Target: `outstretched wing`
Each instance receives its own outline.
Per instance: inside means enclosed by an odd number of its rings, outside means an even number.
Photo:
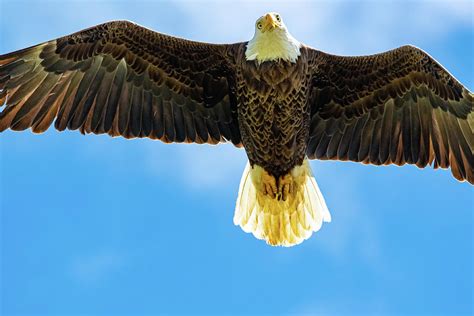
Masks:
[[[313,86],[311,100],[311,125],[307,154],[310,158],[348,160],[378,165],[387,164],[415,164],[421,168],[433,163],[435,168],[450,168],[455,178],[461,181],[466,180],[474,185],[474,96],[429,55],[417,48],[410,46],[404,46],[397,49],[376,55],[357,57],[345,57],[330,55],[312,49]]]
[[[80,32],[15,52],[0,56],[0,106],[5,106],[0,116],[0,132],[6,129],[21,130],[30,128],[37,133],[44,132],[54,121],[57,130],[78,129],[83,133],[107,133],[112,136],[137,137],[147,137],[168,142],[216,143],[228,140],[239,147],[241,142],[236,113],[236,101],[233,91],[234,72],[232,66],[232,54],[240,48],[241,44],[225,45],[215,45],[184,40],[155,32],[127,21],[115,21],[93,27]]]

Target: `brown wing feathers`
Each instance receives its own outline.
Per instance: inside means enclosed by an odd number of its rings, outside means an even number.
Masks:
[[[379,165],[393,163],[399,165],[407,163],[423,167],[429,164],[443,168],[451,167],[453,175],[459,180],[466,180],[474,184],[474,96],[425,52],[410,46],[406,46],[383,54],[360,57],[342,57],[329,55],[315,51],[314,64],[315,73],[313,82],[311,130],[307,153],[310,158],[348,160]]]
[[[107,133],[113,136],[136,137],[148,137],[169,142],[201,142],[215,143],[228,140],[240,145],[240,135],[237,124],[235,99],[229,86],[232,74],[227,56],[234,47],[230,45],[214,45],[184,40],[157,33],[126,21],[107,23],[58,39],[0,57],[0,105],[6,101],[6,106],[0,115],[0,131],[10,128],[14,130],[23,130],[31,127],[34,132],[44,132],[55,120],[55,126],[58,130],[77,129],[84,133]]]

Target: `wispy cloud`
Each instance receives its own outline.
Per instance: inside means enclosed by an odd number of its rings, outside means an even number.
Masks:
[[[86,285],[95,285],[106,280],[108,278],[112,276],[125,265],[125,259],[123,255],[113,251],[98,251],[100,252],[78,255],[72,259],[68,268],[69,273],[76,282]]]
[[[449,34],[456,26],[472,24],[472,11],[473,5],[471,1],[426,1],[422,2],[408,1],[370,1],[275,1],[252,1],[235,3],[227,1],[217,2],[196,1],[191,3],[178,1],[176,4],[193,24],[189,34],[195,39],[223,42],[244,41],[250,39],[254,31],[254,22],[262,14],[269,11],[278,11],[294,36],[307,44],[318,48],[330,50],[334,53],[347,53],[358,54],[371,53],[392,47],[397,43],[405,44],[418,38],[426,40],[436,40]]]
[[[378,243],[379,237],[376,222],[366,210],[359,193],[359,189],[362,185],[361,179],[358,179],[355,173],[348,173],[343,169],[338,168],[337,162],[313,162],[312,167],[316,178],[328,205],[328,207],[332,215],[332,222],[324,224],[324,234],[320,234],[315,242],[318,249],[322,249],[328,253],[335,261],[340,263],[345,261],[349,257],[355,258],[375,269],[383,269],[383,264]]]
[[[189,144],[185,145],[180,144],[174,145],[172,150],[167,150],[165,155],[159,144],[151,142],[147,147],[146,154],[147,159],[146,163],[150,168],[153,173],[164,178],[170,177],[177,181],[181,181],[186,188],[193,190],[225,189],[225,184],[229,183],[229,179],[233,179],[238,178],[243,171],[246,161],[246,156],[244,150],[235,148],[232,144],[225,144],[217,146]]]

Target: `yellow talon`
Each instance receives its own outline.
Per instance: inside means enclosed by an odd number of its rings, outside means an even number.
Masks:
[[[275,177],[270,174],[266,171],[265,170],[262,176],[262,188],[263,194],[268,195],[274,199],[277,194],[277,186]]]
[[[293,176],[292,178],[291,174],[287,174],[283,176],[280,176],[279,181],[279,186],[278,190],[282,200],[286,201],[289,196],[289,195],[293,193],[294,189]]]

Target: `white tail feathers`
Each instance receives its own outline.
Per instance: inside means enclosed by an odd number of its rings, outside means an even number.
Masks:
[[[323,197],[313,176],[308,161],[305,159],[302,165],[292,169],[290,173],[293,180],[293,189],[285,201],[276,199],[264,194],[262,188],[262,177],[264,170],[259,166],[252,167],[248,163],[244,171],[240,184],[234,218],[234,225],[240,225],[245,232],[252,233],[256,238],[265,240],[269,245],[289,247],[300,243],[311,236],[313,232],[318,231],[324,222],[331,222],[331,217]]]

